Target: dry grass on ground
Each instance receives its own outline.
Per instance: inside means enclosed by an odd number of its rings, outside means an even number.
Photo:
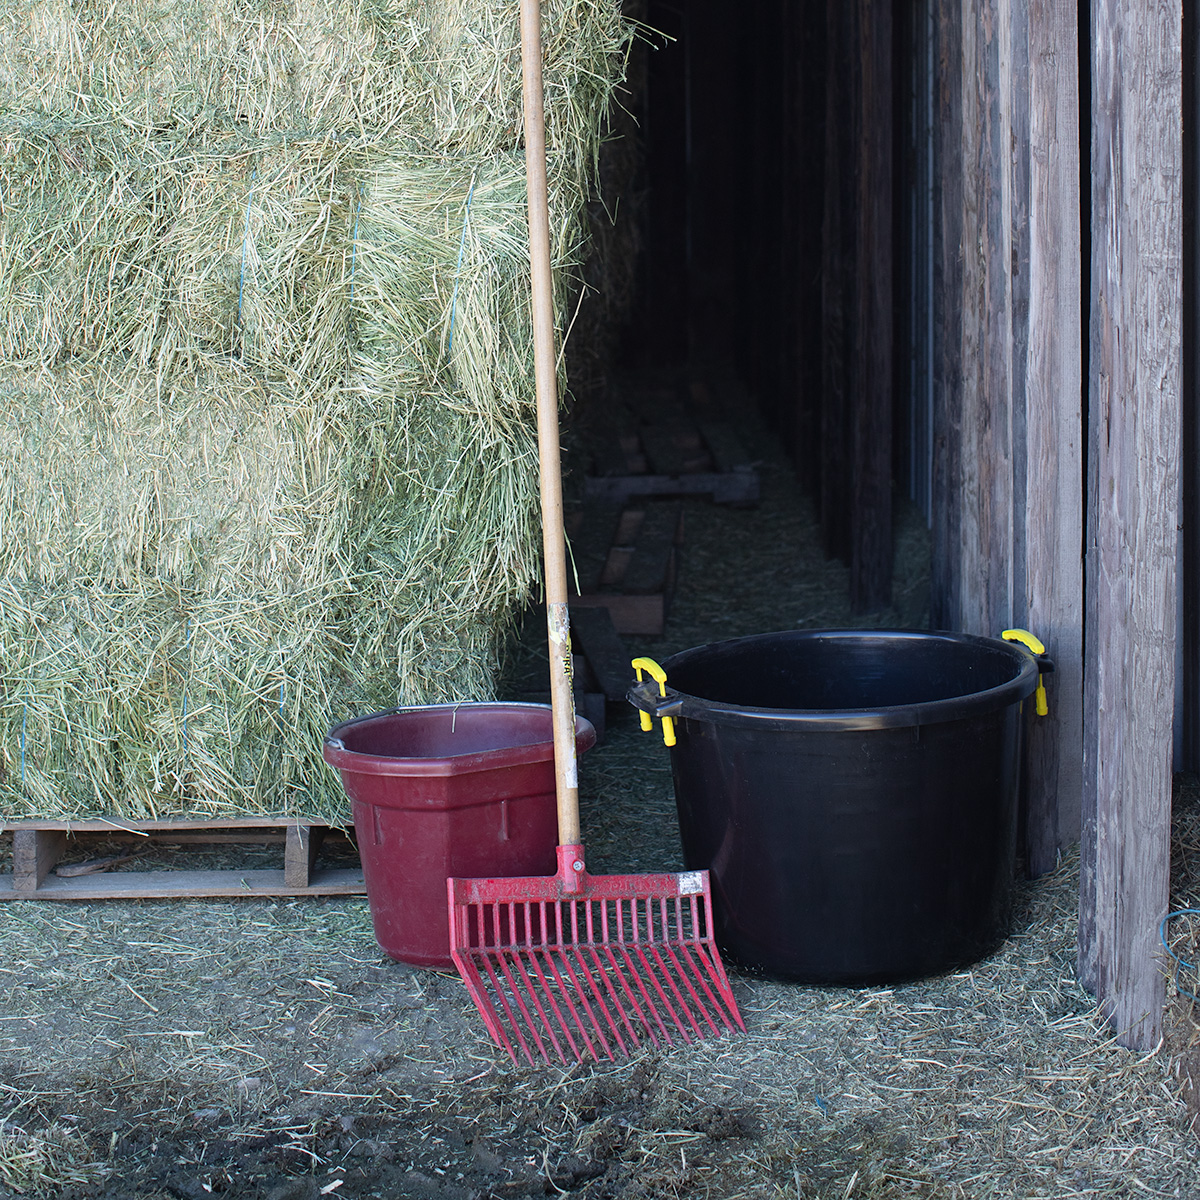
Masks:
[[[749,1029],[746,1035],[640,1053],[629,1061],[572,1067],[512,1066],[493,1052],[457,977],[390,963],[374,943],[365,900],[4,906],[0,911],[0,1191],[149,1200],[217,1194],[277,1200],[380,1196],[456,1200],[553,1195],[624,1199],[690,1197],[849,1200],[1200,1197],[1200,1147],[1196,1135],[1199,1023],[1186,997],[1172,998],[1168,1040],[1149,1055],[1120,1048],[1074,977],[1078,863],[1069,857],[1051,877],[1020,886],[1013,935],[996,955],[970,969],[915,984],[862,990],[805,988],[735,973],[732,981]],[[806,505],[793,494],[785,469],[763,451],[764,502],[756,513],[691,504],[683,576],[669,631],[657,653],[755,629],[847,622],[842,569],[820,558]],[[606,741],[582,760],[585,841],[595,870],[679,866],[669,771],[660,740],[641,735],[631,714],[615,713]],[[1176,907],[1200,906],[1200,808],[1195,781],[1181,781],[1176,836]],[[1181,924],[1175,950],[1197,961]]]

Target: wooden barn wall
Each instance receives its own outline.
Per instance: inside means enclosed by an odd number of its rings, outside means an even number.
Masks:
[[[813,423],[820,450],[820,467],[815,490],[826,551],[850,564],[851,602],[856,611],[871,611],[890,602],[893,570],[892,499],[895,301],[894,296],[895,140],[892,116],[896,101],[895,50],[892,6],[871,0],[827,0],[825,15],[825,75],[820,350],[822,367],[819,418]]]
[[[936,38],[934,119],[937,184],[934,241],[933,625],[995,636],[1012,625],[1031,629],[1046,645],[1056,664],[1050,715],[1030,723],[1025,857],[1031,875],[1054,867],[1058,851],[1078,838],[1081,812],[1083,575],[1080,244],[1076,5],[1062,0],[934,0]]]
[[[1181,447],[1182,226],[1181,17],[1179,4],[1147,0],[1093,0],[1091,7],[1091,259],[1085,731],[1080,952],[1081,978],[1098,997],[1126,1045],[1153,1046],[1159,1039],[1165,988],[1158,962],[1158,926],[1168,904]]]

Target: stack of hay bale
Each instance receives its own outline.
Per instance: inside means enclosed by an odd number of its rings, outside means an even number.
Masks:
[[[10,818],[109,815],[143,818],[268,815],[344,823],[345,798],[320,759],[321,736],[335,719],[399,704],[489,697],[501,638],[538,577],[539,543],[517,8],[510,0],[115,0],[1,0],[0,42],[0,813]],[[551,204],[562,312],[583,245],[583,213],[606,115],[624,68],[629,32],[618,0],[549,0],[543,11]]]

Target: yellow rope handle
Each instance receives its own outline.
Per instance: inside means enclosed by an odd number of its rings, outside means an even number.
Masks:
[[[660,696],[666,696],[666,673],[658,663],[647,657],[640,657],[632,660],[632,666],[635,671],[637,681],[641,682],[643,678],[643,670],[659,684]],[[665,745],[669,747],[676,745],[676,738],[673,718],[662,716],[663,737]],[[639,710],[641,727],[645,731],[649,731],[654,727],[649,713]]]
[[[1002,638],[1007,641],[1022,643],[1036,655],[1043,655],[1046,651],[1046,647],[1038,638],[1027,630],[1015,628],[1003,631]],[[1039,672],[1037,689],[1035,695],[1035,706],[1038,716],[1046,716],[1048,712],[1047,698],[1042,676]]]

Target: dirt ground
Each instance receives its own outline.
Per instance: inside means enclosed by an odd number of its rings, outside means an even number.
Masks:
[[[731,972],[747,1034],[639,1053],[630,1059],[570,1067],[514,1066],[490,1045],[458,977],[395,964],[376,946],[365,899],[67,904],[8,903],[0,915],[0,1193],[152,1200],[220,1195],[268,1200],[376,1197],[470,1200],[569,1195],[584,1198],[785,1198],[1166,1197],[1200,1200],[1200,1027],[1184,991],[1200,989],[1186,967],[1171,984],[1170,1038],[1150,1055],[1119,1048],[1073,974],[1078,865],[1069,857],[1051,877],[1019,886],[1013,935],[996,955],[970,969],[912,985],[861,990],[804,988]],[[658,656],[715,638],[788,627],[863,624],[846,611],[844,570],[821,557],[809,512],[764,438],[760,446],[765,499],[757,511],[738,511],[690,500],[678,594],[665,639],[631,648]],[[584,836],[594,872],[680,867],[669,768],[661,742],[640,734],[632,713],[612,712],[605,742],[581,761]],[[1200,906],[1200,786],[1182,780],[1177,808],[1175,907]],[[872,623],[918,625],[923,621],[923,529],[908,513],[899,526],[904,549],[895,609]],[[1196,937],[1177,922],[1176,950],[1194,963]]]

